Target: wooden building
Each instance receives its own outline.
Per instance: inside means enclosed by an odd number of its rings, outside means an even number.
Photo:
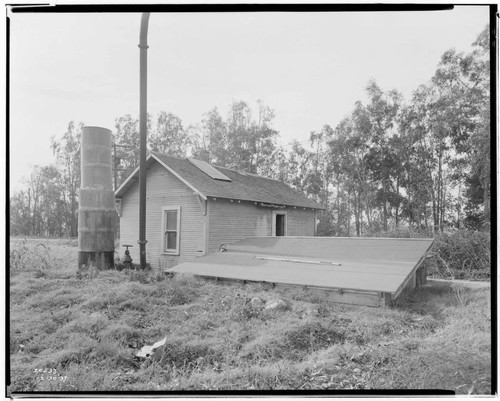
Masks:
[[[323,207],[280,181],[211,165],[199,160],[173,157],[153,152],[147,159],[147,203],[146,240],[147,260],[153,268],[165,268],[216,251],[222,247],[248,237],[265,236],[314,236],[316,228],[316,212]],[[120,220],[120,250],[123,244],[132,244],[131,255],[135,262],[139,261],[138,245],[139,211],[139,169],[137,168],[115,192],[116,204]]]

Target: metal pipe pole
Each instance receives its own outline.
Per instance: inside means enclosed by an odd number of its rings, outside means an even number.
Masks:
[[[140,265],[141,269],[146,268],[146,180],[146,161],[147,127],[147,51],[148,47],[147,42],[148,25],[149,21],[150,13],[142,13],[140,32],[140,42],[139,46],[140,50],[140,159],[139,182],[140,199],[139,200],[139,237]]]

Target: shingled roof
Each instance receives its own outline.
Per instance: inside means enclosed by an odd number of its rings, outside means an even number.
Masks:
[[[232,181],[225,181],[211,178],[186,158],[179,158],[157,153],[153,153],[148,156],[147,162],[149,167],[153,162],[158,162],[204,198],[211,197],[260,202],[270,204],[304,207],[316,209],[325,209],[318,203],[295,191],[287,185],[277,180],[267,178],[253,174],[243,173],[230,169],[217,166],[212,166]],[[117,198],[121,198],[134,183],[138,179],[139,169],[137,168],[114,193]]]

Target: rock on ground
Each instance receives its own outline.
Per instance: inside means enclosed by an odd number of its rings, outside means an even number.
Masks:
[[[250,302],[253,309],[261,309],[263,308],[265,303],[264,302],[263,300],[257,297],[253,297]]]
[[[318,308],[317,308],[311,307],[313,308],[307,308],[305,312],[305,315],[308,316],[317,316],[319,315],[319,311]]]
[[[280,299],[280,300],[268,302],[265,306],[265,310],[274,310],[283,311],[287,309],[287,305],[284,301]]]

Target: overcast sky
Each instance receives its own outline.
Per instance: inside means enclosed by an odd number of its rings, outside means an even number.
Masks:
[[[233,100],[245,100],[255,109],[258,98],[275,110],[276,116],[274,127],[279,131],[282,143],[307,140],[311,131],[320,129],[325,124],[335,125],[352,110],[356,100],[366,101],[365,89],[369,79],[375,79],[384,90],[399,89],[407,100],[418,86],[431,78],[443,52],[451,48],[466,52],[488,22],[488,8],[484,6],[456,6],[453,11],[422,12],[312,13],[151,14],[148,39],[148,112],[155,115],[160,111],[172,112],[181,118],[185,127],[200,122],[204,114],[216,105],[224,116]],[[71,120],[114,130],[115,119],[125,114],[139,115],[139,40],[140,14],[84,14],[11,14],[10,159],[11,190],[18,190],[21,177],[28,176],[33,164],[45,165],[54,161],[50,147],[50,136],[62,137]]]

